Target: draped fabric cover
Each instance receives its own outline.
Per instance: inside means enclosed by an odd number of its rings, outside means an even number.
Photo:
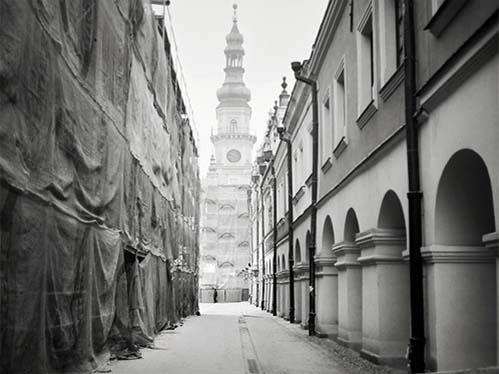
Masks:
[[[199,180],[196,148],[188,121],[182,115],[183,105],[167,46],[160,35],[150,6],[146,0],[0,0],[0,373],[86,372],[96,367],[106,356],[111,338],[135,341],[133,335],[149,342],[159,330],[179,318],[197,311],[197,281]],[[181,259],[182,267],[172,265]]]

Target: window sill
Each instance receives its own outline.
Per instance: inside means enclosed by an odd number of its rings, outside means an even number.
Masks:
[[[333,152],[335,158],[338,159],[343,152],[346,148],[348,144],[346,141],[346,140],[345,136],[343,136],[338,143]]]
[[[307,187],[310,187],[312,184],[312,174],[310,174],[305,183]]]
[[[445,0],[438,9],[427,24],[424,29],[429,31],[436,37],[438,37],[461,9],[467,2],[467,0]]]
[[[381,97],[385,102],[388,100],[398,87],[404,80],[404,64],[402,63],[397,69],[383,86],[379,92]]]
[[[297,192],[293,198],[293,204],[296,205],[301,198],[305,193],[305,187],[304,185],[300,187],[300,188]]]
[[[364,127],[377,111],[377,109],[374,103],[374,100],[371,100],[371,101],[360,115],[357,120],[356,122],[360,130]]]
[[[323,174],[326,174],[332,166],[332,164],[331,157],[328,157],[326,161],[323,164],[321,168]]]

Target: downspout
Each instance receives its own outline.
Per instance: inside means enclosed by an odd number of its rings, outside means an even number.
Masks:
[[[253,218],[251,200],[251,189],[250,187],[247,191],[247,209],[250,219],[250,243],[249,254],[248,263],[249,265],[253,263],[254,242],[253,241]],[[251,301],[252,303],[253,291],[253,277],[252,266],[250,266],[251,278],[250,289]]]
[[[289,261],[290,301],[289,317],[290,323],[294,323],[295,319],[295,311],[294,288],[294,229],[293,224],[294,220],[293,203],[293,181],[292,158],[292,145],[291,138],[285,140],[287,147],[287,166],[288,172],[287,176],[288,190],[288,246],[289,250],[288,257]]]
[[[265,247],[265,219],[264,200],[263,183],[263,179],[262,182],[260,186],[261,208],[262,208],[261,212],[262,226],[262,288],[261,309],[264,310],[265,306],[265,296],[266,298],[265,291]]]
[[[413,0],[404,0],[405,4],[404,30],[405,64],[405,110],[408,180],[409,234],[410,278],[411,334],[409,345],[408,362],[411,373],[423,373],[425,369],[425,357],[424,309],[423,286],[423,265],[421,253],[422,239],[422,192],[420,186],[420,179],[417,124],[415,120],[416,106],[416,72],[414,16]]]
[[[318,189],[317,182],[318,175],[317,171],[318,167],[318,111],[317,88],[317,83],[315,80],[301,76],[302,64],[299,62],[290,63],[295,75],[295,79],[311,86],[312,96],[312,157],[312,183],[311,187],[312,191],[311,202],[311,239],[309,249],[309,315],[308,328],[309,336],[315,335],[315,263],[314,259],[316,251],[316,232],[317,210],[316,206]]]
[[[260,274],[259,271],[259,195],[257,186],[255,184],[256,205],[256,210],[255,214],[256,216],[256,255],[257,273],[257,277],[256,284],[257,282],[256,293],[256,306],[258,306],[259,294],[259,289],[258,284]]]
[[[277,182],[276,178],[274,165],[272,165],[272,174],[274,179],[273,184],[273,219],[274,223],[273,230],[274,242],[272,271],[273,275],[272,294],[272,313],[275,317],[277,313],[277,300],[276,296],[277,286],[277,279],[276,272],[277,268],[276,264],[277,260],[277,203]]]

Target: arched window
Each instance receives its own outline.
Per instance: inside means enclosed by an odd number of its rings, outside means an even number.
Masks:
[[[227,232],[222,234],[219,237],[219,239],[230,239],[234,238],[234,235],[230,233]]]
[[[237,121],[236,119],[232,119],[230,122],[230,131],[233,133],[237,133],[238,131],[237,125]]]

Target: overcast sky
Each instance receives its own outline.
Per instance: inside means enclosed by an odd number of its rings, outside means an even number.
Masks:
[[[328,0],[238,0],[238,26],[245,39],[244,44],[246,55],[244,59],[245,74],[244,78],[247,86],[252,91],[252,100],[250,104],[253,110],[251,125],[258,135],[257,147],[259,145],[265,128],[269,110],[280,93],[282,77],[286,76],[289,82],[288,91],[292,90],[294,81],[290,67],[290,61],[308,59],[327,4]],[[212,146],[209,139],[211,126],[216,126],[216,116],[215,109],[218,104],[216,90],[223,84],[225,57],[223,52],[226,45],[225,38],[232,26],[233,0],[171,0],[170,11],[182,67],[200,138],[200,163],[202,176],[205,173],[212,153]]]

